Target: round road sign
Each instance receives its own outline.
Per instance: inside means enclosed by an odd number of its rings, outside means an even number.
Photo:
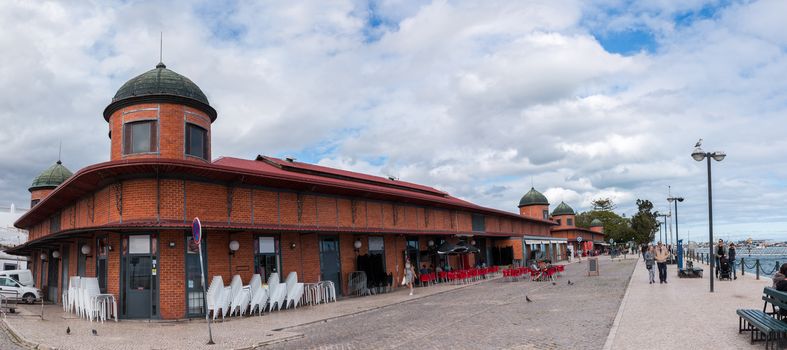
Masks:
[[[192,223],[192,233],[195,243],[199,245],[202,237],[201,224],[200,220],[196,217],[195,217]]]

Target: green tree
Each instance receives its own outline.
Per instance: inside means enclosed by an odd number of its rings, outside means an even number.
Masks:
[[[634,234],[629,219],[621,216],[612,211],[616,206],[610,198],[601,198],[593,201],[593,208],[591,211],[579,213],[576,217],[576,225],[579,227],[589,228],[591,223],[595,219],[600,220],[603,224],[605,236],[605,240],[613,239],[617,242],[626,242],[634,238]]]
[[[653,212],[653,204],[648,200],[637,199],[636,203],[639,211],[631,218],[631,227],[634,232],[634,240],[638,243],[642,244],[652,242],[658,229],[658,222],[656,216],[657,213]]]
[[[616,205],[614,203],[611,198],[606,197],[608,198],[600,198],[592,201],[593,209],[595,211],[611,211],[615,209],[616,209]]]

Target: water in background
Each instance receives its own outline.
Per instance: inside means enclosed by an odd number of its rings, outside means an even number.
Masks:
[[[760,262],[760,276],[771,276],[778,271],[777,261],[779,265],[787,262],[787,247],[779,247],[753,248],[749,251],[746,247],[738,247],[736,255],[736,271],[740,272],[742,258],[744,260],[746,273],[755,273],[755,263],[758,258]],[[695,250],[699,253],[707,254],[708,248],[698,248]]]

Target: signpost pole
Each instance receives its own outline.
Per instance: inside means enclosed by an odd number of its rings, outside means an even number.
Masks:
[[[198,247],[201,275],[200,275],[203,292],[203,304],[205,308],[205,312],[209,335],[209,340],[207,345],[213,345],[215,344],[212,337],[211,320],[209,317],[209,311],[207,307],[207,293],[205,283],[205,275],[201,245],[202,247],[201,241],[202,237],[201,224],[198,218],[195,218],[193,222],[192,229],[193,237]]]

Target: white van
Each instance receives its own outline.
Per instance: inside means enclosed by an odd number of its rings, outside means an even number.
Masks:
[[[41,298],[41,291],[33,287],[29,287],[24,285],[10,277],[6,276],[0,276],[0,293],[4,299],[18,301],[23,301],[29,304],[33,303]]]
[[[0,272],[0,276],[10,277],[25,286],[30,287],[35,287],[35,283],[32,272],[29,270],[5,270]]]

